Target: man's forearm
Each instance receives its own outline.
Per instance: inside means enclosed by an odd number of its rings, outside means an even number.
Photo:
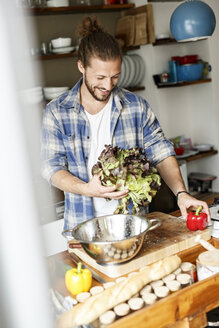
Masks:
[[[162,178],[176,196],[177,192],[186,190],[185,186],[178,163],[174,156],[170,156],[161,162],[157,165],[157,168]]]
[[[180,191],[186,191],[186,190],[177,161],[172,155],[157,165],[157,169],[159,170],[161,176],[166,183],[175,195]],[[202,206],[205,213],[207,213],[208,217],[208,221],[210,222],[210,212],[207,204],[204,202],[193,197],[192,196],[185,193],[181,193],[177,200],[177,202],[183,218],[187,220],[187,210],[191,208],[196,209],[200,206]]]
[[[72,193],[85,195],[85,182],[74,176],[69,172],[65,170],[60,170],[56,172],[51,178],[52,185],[66,192]]]

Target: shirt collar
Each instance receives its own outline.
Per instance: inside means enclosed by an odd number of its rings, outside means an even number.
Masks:
[[[121,88],[117,86],[116,86],[113,91],[113,95],[115,103],[118,109],[121,109],[123,105],[124,104],[128,104],[131,102],[127,99],[126,94],[124,91],[125,90]]]
[[[66,109],[70,109],[72,108],[76,110],[78,113],[80,110],[80,87],[82,83],[82,78],[80,78],[80,79],[77,83],[68,93],[60,102],[60,106]]]

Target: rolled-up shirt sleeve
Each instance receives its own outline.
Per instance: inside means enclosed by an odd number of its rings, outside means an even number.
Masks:
[[[155,166],[165,159],[170,156],[175,156],[175,153],[173,145],[168,139],[166,139],[162,129],[155,115],[151,109],[147,102],[146,103],[147,111],[143,110],[143,129],[144,147],[147,157]]]
[[[62,169],[67,170],[67,164],[66,153],[65,148],[63,142],[63,135],[61,131],[59,123],[55,115],[55,111],[53,107],[54,105],[51,103],[46,107],[43,119],[41,135],[41,173],[44,178],[49,182],[50,182],[52,175],[58,171]]]

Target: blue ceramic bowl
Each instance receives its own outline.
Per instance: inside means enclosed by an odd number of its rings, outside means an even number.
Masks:
[[[180,81],[185,81],[189,82],[198,80],[201,78],[204,66],[204,64],[203,63],[199,63],[197,64],[193,64],[179,65],[176,67],[177,73],[177,80]]]
[[[189,0],[191,1],[186,1],[177,7],[173,13],[171,17],[170,24],[170,29],[173,36],[177,41],[191,40],[195,40],[208,37],[212,35],[214,31],[216,24],[216,20],[215,15],[213,11],[210,6],[203,2],[198,0]]]

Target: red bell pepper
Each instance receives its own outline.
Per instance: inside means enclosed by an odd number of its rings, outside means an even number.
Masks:
[[[187,218],[187,226],[189,230],[193,231],[200,230],[204,230],[208,225],[207,214],[201,212],[202,208],[202,206],[199,206],[196,211],[197,212],[192,212],[188,213]]]

